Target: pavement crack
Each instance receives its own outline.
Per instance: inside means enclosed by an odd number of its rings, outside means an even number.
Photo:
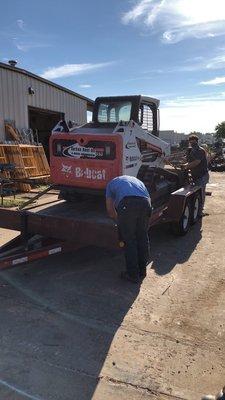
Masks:
[[[167,399],[182,400],[187,400],[187,398],[175,395],[173,395],[167,392],[162,391],[157,389],[150,389],[149,387],[140,385],[133,384],[133,383],[120,380],[111,377],[105,376],[100,376],[100,380],[104,380],[110,382],[114,384],[120,385],[128,387],[131,387],[137,390],[141,390],[145,391],[149,394],[155,395],[156,397],[159,395],[163,395],[167,397],[169,398]]]
[[[204,347],[200,345],[200,341],[199,343],[191,340],[186,340],[178,338],[165,334],[159,332],[146,330],[142,328],[137,328],[133,326],[130,328],[125,325],[121,325],[121,328],[126,331],[133,333],[138,333],[136,334],[144,335],[155,336],[155,337],[177,343],[186,346],[195,346],[200,348],[204,348]]]

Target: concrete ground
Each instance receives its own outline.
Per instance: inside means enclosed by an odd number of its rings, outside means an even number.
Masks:
[[[152,259],[147,276],[140,288],[133,284],[121,282],[118,276],[124,266],[123,253],[94,248],[82,249],[76,252],[47,259],[0,272],[0,400],[32,400],[116,400],[178,399],[199,400],[204,393],[214,393],[225,384],[224,362],[225,344],[225,208],[224,204],[225,182],[225,173],[212,173],[208,190],[212,190],[212,196],[206,198],[206,211],[210,214],[193,227],[186,237],[176,238],[164,227],[156,227],[151,231]],[[0,229],[0,244],[10,239],[11,232]]]

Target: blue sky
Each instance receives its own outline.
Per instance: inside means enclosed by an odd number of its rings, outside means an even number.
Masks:
[[[187,133],[191,131],[213,132],[216,124],[225,120],[225,0],[219,0],[149,0],[101,0],[91,1],[71,0],[59,1],[48,0],[42,1],[15,0],[6,2],[1,5],[0,25],[0,61],[5,62],[10,59],[17,59],[19,68],[24,68],[93,99],[98,96],[111,95],[143,94],[159,98],[161,102],[161,129],[171,129]]]

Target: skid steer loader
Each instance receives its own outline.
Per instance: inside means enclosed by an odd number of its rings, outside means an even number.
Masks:
[[[119,175],[131,175],[136,177],[143,176],[143,171],[150,167],[158,167],[163,168],[165,159],[170,153],[170,145],[159,138],[159,99],[143,96],[117,96],[115,97],[99,97],[95,100],[92,121],[81,126],[69,129],[65,122],[56,126],[52,133],[50,140],[50,154],[51,176],[52,182],[59,186],[61,190],[61,197],[68,199],[79,192],[98,193],[103,192],[108,181]]]

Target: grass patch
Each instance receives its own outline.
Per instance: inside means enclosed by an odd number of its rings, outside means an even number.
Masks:
[[[49,186],[49,184],[43,185],[45,184],[41,185],[36,185],[34,189],[38,189],[36,190],[40,192],[48,188]]]
[[[19,198],[17,199],[16,197],[15,199],[3,198],[3,204],[0,203],[0,206],[4,208],[9,208],[16,207],[20,206],[25,203],[25,201]]]

